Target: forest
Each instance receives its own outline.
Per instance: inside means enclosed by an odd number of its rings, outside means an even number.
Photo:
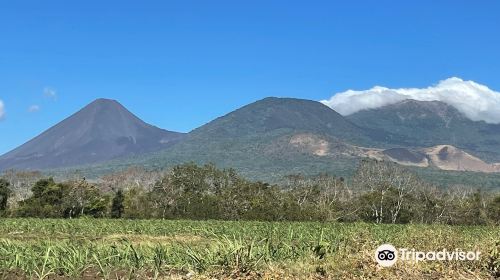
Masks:
[[[319,174],[315,176],[288,175],[280,186],[245,179],[232,169],[219,169],[213,164],[199,165],[188,163],[164,170],[152,171],[136,168],[114,173],[92,181],[77,176],[64,180],[49,179],[37,172],[6,172],[0,179],[0,212],[3,217],[71,218],[86,217],[105,218],[219,220],[358,222],[397,224],[417,223],[424,224],[473,225],[500,225],[500,193],[493,191],[484,191],[461,185],[444,188],[433,185],[421,179],[409,170],[395,164],[370,160],[360,162],[354,177],[347,179],[326,174]]]

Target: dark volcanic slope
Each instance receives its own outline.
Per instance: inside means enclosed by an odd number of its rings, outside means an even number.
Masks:
[[[13,169],[44,169],[89,164],[108,160],[123,156],[136,155],[154,151],[168,147],[182,139],[184,134],[164,130],[148,124],[138,118],[116,101],[105,99],[98,99],[71,116],[28,142],[0,157],[0,170]]]

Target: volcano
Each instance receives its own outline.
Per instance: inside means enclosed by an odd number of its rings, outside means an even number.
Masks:
[[[14,169],[33,170],[39,170],[97,163],[121,157],[145,154],[170,147],[183,139],[184,134],[165,130],[146,123],[137,117],[115,100],[105,99],[97,99],[76,113],[24,144],[0,157],[0,170]]]

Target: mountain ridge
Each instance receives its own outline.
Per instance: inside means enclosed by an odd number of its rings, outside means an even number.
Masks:
[[[492,162],[500,161],[500,125],[490,124],[483,121],[472,121],[452,106],[440,101],[418,101],[410,99],[373,109],[362,110],[345,117],[360,127],[368,127],[389,136],[385,141],[389,146],[396,147],[410,147],[410,148],[435,146],[443,144],[452,145],[476,154],[485,159]]]
[[[223,168],[234,168],[250,178],[274,181],[291,173],[314,174],[323,172],[350,177],[360,159],[369,158],[392,161],[412,167],[424,167],[436,170],[455,170],[485,172],[497,172],[498,168],[494,161],[495,142],[481,146],[482,142],[476,142],[483,150],[463,142],[456,145],[450,135],[474,132],[464,140],[473,141],[477,135],[483,135],[482,141],[495,140],[500,130],[483,122],[475,122],[467,119],[453,107],[438,101],[421,101],[409,100],[345,117],[322,103],[305,99],[268,97],[244,106],[215,119],[185,135],[159,129],[143,122],[114,100],[100,99],[83,108],[90,114],[80,122],[92,128],[90,136],[113,139],[126,146],[144,142],[144,138],[135,138],[133,131],[140,129],[162,131],[162,137],[167,133],[173,133],[174,138],[167,141],[166,145],[156,145],[150,149],[134,150],[97,161],[83,163],[65,163],[65,170],[77,169],[93,174],[103,174],[135,165],[150,169],[163,168],[187,162],[204,163],[214,163]],[[431,157],[427,150],[440,145],[448,146],[453,155],[445,161]],[[99,119],[107,119],[110,115],[114,116],[113,126],[100,127]],[[493,155],[487,163],[483,154]],[[465,159],[469,165],[454,164]],[[160,143],[162,138],[155,137],[153,142]],[[437,133],[437,139],[428,138]],[[122,118],[127,119],[125,123],[120,122]],[[424,141],[417,141],[421,135]],[[109,111],[107,105],[115,109]],[[2,162],[3,155],[0,159],[0,170]],[[50,142],[57,144],[58,139]],[[68,139],[64,133],[62,139]]]

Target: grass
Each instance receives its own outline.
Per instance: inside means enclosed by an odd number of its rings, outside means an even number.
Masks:
[[[403,278],[414,279],[489,279],[499,272],[500,258],[499,251],[500,231],[498,227],[476,227],[433,225],[378,225],[359,223],[349,224],[306,222],[295,223],[287,222],[162,221],[87,219],[63,220],[59,219],[0,219],[0,278],[17,279],[202,279],[222,278],[307,279],[315,278],[346,279],[362,278],[397,279]],[[399,262],[392,268],[382,268],[376,265],[373,257],[375,248],[384,243],[390,243],[397,247],[414,248],[420,250],[460,249],[482,251],[481,260],[476,262],[459,261],[451,262]]]

